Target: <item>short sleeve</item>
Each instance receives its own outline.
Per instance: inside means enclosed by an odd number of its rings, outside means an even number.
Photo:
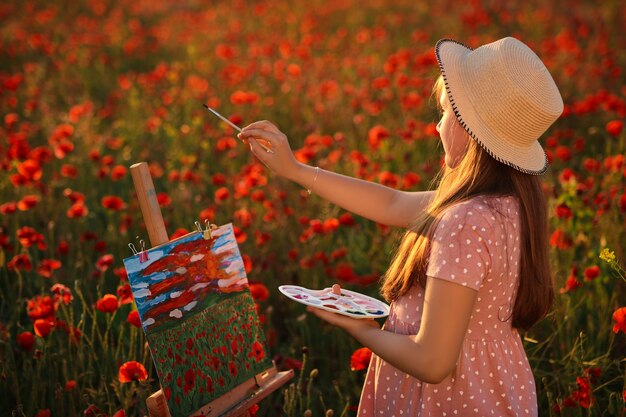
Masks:
[[[478,290],[491,269],[491,255],[489,251],[489,238],[488,233],[490,227],[482,213],[465,201],[447,209],[436,227],[431,244],[429,260],[426,272],[427,276],[447,280],[473,289]]]

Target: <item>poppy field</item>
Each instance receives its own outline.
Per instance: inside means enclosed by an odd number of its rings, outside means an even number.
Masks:
[[[438,73],[433,47],[438,39],[451,38],[474,47],[511,35],[528,44],[546,64],[560,89],[566,111],[540,140],[552,164],[543,178],[550,219],[550,253],[557,297],[551,313],[522,337],[535,378],[541,416],[626,416],[626,73],[626,39],[623,34],[624,1],[450,1],[241,1],[90,0],[40,2],[11,0],[0,4],[0,394],[0,416],[146,416],[145,399],[159,388],[159,380],[122,261],[132,255],[128,244],[148,239],[128,167],[138,162],[148,162],[170,240],[195,230],[194,222],[232,223],[268,349],[246,345],[246,332],[229,329],[238,348],[250,350],[247,364],[273,358],[279,370],[295,369],[294,379],[250,410],[258,416],[354,416],[370,353],[342,331],[324,324],[278,291],[278,285],[291,284],[320,289],[335,284],[379,298],[379,279],[387,267],[402,231],[352,215],[266,169],[236,137],[236,132],[204,109],[206,103],[240,126],[266,118],[286,133],[297,158],[307,164],[410,191],[428,190],[444,158],[436,127],[439,117],[430,92]],[[172,348],[196,354],[185,335]],[[183,392],[198,375],[183,376],[178,386]],[[217,357],[221,352],[196,352]]]

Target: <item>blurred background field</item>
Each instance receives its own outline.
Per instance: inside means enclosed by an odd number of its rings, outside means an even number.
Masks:
[[[507,36],[517,37],[536,51],[553,74],[566,104],[564,116],[541,138],[552,164],[543,181],[549,198],[551,252],[558,299],[550,316],[522,337],[536,378],[542,416],[624,416],[626,379],[626,285],[623,268],[626,237],[626,133],[622,127],[626,116],[626,38],[623,33],[626,3],[620,0],[594,1],[404,1],[192,1],[138,0],[134,1],[84,0],[71,2],[7,1],[0,8],[0,415],[51,416],[146,415],[145,398],[159,387],[152,360],[137,318],[121,260],[131,254],[127,243],[147,238],[128,169],[135,162],[148,161],[169,233],[174,237],[193,229],[196,220],[233,224],[272,353],[279,369],[296,369],[296,380],[261,403],[257,415],[303,416],[307,408],[314,415],[354,416],[367,359],[347,335],[304,313],[304,306],[290,302],[276,290],[281,283],[320,288],[336,283],[378,297],[378,279],[385,270],[401,231],[353,216],[266,170],[235,137],[232,130],[201,108],[206,102],[241,126],[263,118],[274,122],[287,134],[298,159],[306,163],[406,190],[428,190],[444,153],[434,128],[438,117],[430,92],[438,72],[432,46],[446,36],[474,47]]]

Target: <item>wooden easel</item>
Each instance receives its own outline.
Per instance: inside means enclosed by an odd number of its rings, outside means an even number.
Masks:
[[[193,415],[229,417],[247,417],[251,414],[247,411],[254,405],[282,386],[294,376],[293,370],[278,372],[273,362],[272,367],[259,374],[247,380],[227,393],[207,404],[197,411]],[[141,162],[131,166],[130,169],[139,203],[151,244],[154,247],[168,242],[169,239],[157,199],[153,181],[147,163]],[[146,401],[149,417],[171,417],[162,389],[151,395]]]

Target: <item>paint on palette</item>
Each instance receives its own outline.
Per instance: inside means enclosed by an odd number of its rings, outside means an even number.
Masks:
[[[338,295],[333,293],[331,288],[327,288],[322,290],[313,290],[298,286],[290,285],[283,285],[278,288],[282,293],[291,299],[300,303],[316,307],[357,318],[373,318],[386,317],[389,313],[389,306],[381,301],[357,292],[341,289],[341,294]]]

